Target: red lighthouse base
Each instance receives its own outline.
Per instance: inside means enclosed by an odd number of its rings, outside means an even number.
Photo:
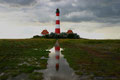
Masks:
[[[60,34],[60,29],[58,27],[56,30],[55,28],[55,33]]]

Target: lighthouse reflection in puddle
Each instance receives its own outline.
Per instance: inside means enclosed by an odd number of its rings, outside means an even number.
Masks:
[[[72,68],[69,67],[69,65],[64,57],[61,53],[61,50],[63,49],[61,49],[59,44],[57,40],[56,43],[54,47],[50,50],[48,61],[47,70],[46,68],[43,72],[43,75],[44,79],[42,80],[78,80],[78,76],[76,75],[75,74]]]
[[[56,71],[60,70],[59,69],[59,65],[60,53],[60,47],[58,41],[57,41],[55,45],[55,52],[56,64]]]

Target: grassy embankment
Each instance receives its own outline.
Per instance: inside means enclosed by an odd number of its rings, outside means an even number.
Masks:
[[[68,39],[64,40],[63,39],[59,40],[61,47],[65,50],[61,53],[64,54],[71,67],[75,70],[77,74],[81,76],[84,75],[90,75],[90,80],[96,77],[103,77],[104,79],[105,80],[120,80],[120,40],[81,40],[83,39],[79,40],[66,40]]]
[[[42,76],[42,74],[40,73],[36,73],[32,71],[36,70],[45,69],[47,64],[47,60],[41,59],[39,59],[43,56],[48,57],[48,52],[44,51],[49,48],[50,48],[54,45],[55,41],[56,40],[40,39],[22,39],[24,40],[20,39],[22,40],[0,40],[0,80],[5,80],[10,77],[14,77],[23,73],[27,75],[29,79],[36,80],[41,80]]]

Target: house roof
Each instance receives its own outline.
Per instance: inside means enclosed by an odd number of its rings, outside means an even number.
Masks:
[[[73,33],[73,31],[72,30],[68,30],[67,33],[70,34],[68,33]]]
[[[50,33],[46,30],[44,30],[40,33],[44,35],[48,34]]]

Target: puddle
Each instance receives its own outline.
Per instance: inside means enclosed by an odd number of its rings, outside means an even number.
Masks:
[[[30,64],[26,62],[22,62],[24,63],[17,64],[20,66],[25,65],[30,66]]]
[[[28,75],[24,73],[21,74],[13,78],[11,77],[10,77],[6,80],[30,80],[28,77]]]
[[[36,47],[34,50],[38,50]]]
[[[42,80],[79,80],[77,75],[75,75],[75,73],[73,69],[71,68],[70,67],[68,63],[64,57],[61,53],[61,49],[62,50],[60,47],[58,42],[56,42],[55,47],[53,47],[50,51],[48,60],[47,64],[48,62],[47,69],[38,71],[34,71],[37,72],[42,72],[43,74],[44,79]]]
[[[110,80],[108,79],[112,80],[116,80],[118,78],[116,77],[95,77],[94,80]]]
[[[44,57],[39,58],[42,59],[49,59],[47,58],[43,56]]]
[[[4,75],[6,73],[0,73],[0,77]]]

